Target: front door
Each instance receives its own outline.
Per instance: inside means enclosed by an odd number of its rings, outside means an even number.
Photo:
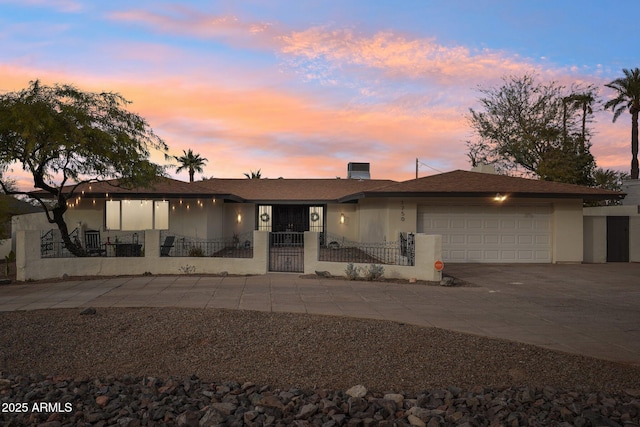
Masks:
[[[629,262],[629,217],[624,216],[609,216],[607,219],[607,262]]]

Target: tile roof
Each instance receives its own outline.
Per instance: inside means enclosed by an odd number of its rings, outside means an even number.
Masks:
[[[468,171],[457,170],[454,171],[393,184],[349,196],[341,201],[364,197],[402,196],[482,196],[498,194],[523,197],[539,197],[597,199],[609,199],[622,198],[624,193],[596,188],[563,183]]]
[[[494,195],[498,193],[510,196],[525,197],[598,199],[614,199],[623,197],[624,193],[569,184],[468,171],[457,170],[451,172],[400,182],[389,180],[319,179],[212,179],[190,183],[169,178],[162,178],[147,188],[133,188],[119,187],[116,180],[79,185],[77,193],[84,191],[86,195],[102,196],[107,193],[111,195],[145,197],[181,197],[185,198],[213,197],[241,202],[346,202],[368,197],[466,197]]]
[[[335,201],[353,194],[397,183],[391,180],[326,179],[211,179],[197,182],[198,186],[211,192],[226,193],[233,194],[244,200],[257,202],[276,201],[319,201],[324,202]]]

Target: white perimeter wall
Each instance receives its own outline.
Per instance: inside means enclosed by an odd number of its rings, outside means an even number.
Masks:
[[[16,264],[18,281],[39,280],[67,276],[101,276],[140,275],[145,273],[178,275],[183,274],[189,269],[192,274],[219,274],[223,272],[230,274],[251,275],[264,274],[268,272],[269,247],[268,248],[269,232],[254,231],[253,258],[183,257],[159,257],[159,251],[151,249],[160,247],[160,231],[145,231],[145,249],[143,257],[104,257],[40,258],[40,230],[18,230],[16,234]],[[436,281],[441,280],[442,274],[434,268],[435,261],[441,260],[441,236],[433,235],[415,234],[415,266],[384,265],[384,277]],[[329,271],[332,275],[344,276],[347,263],[322,262],[318,261],[319,245],[319,232],[305,232],[304,274],[312,274],[316,271]]]

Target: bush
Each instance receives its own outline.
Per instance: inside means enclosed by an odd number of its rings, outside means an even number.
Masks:
[[[198,247],[191,247],[189,251],[189,256],[192,257],[203,257],[204,255],[202,248]]]
[[[360,269],[359,267],[355,267],[353,263],[349,263],[346,268],[345,273],[346,273],[346,277],[350,280],[357,280],[359,277]]]
[[[380,265],[372,264],[368,266],[368,267],[365,271],[365,276],[366,280],[371,281],[378,280],[382,278],[384,274],[384,267]]]

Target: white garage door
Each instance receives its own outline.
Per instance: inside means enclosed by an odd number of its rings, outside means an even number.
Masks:
[[[517,207],[497,206],[418,206],[418,232],[442,235],[442,253],[444,262],[547,263],[551,262],[551,206],[521,206]]]

